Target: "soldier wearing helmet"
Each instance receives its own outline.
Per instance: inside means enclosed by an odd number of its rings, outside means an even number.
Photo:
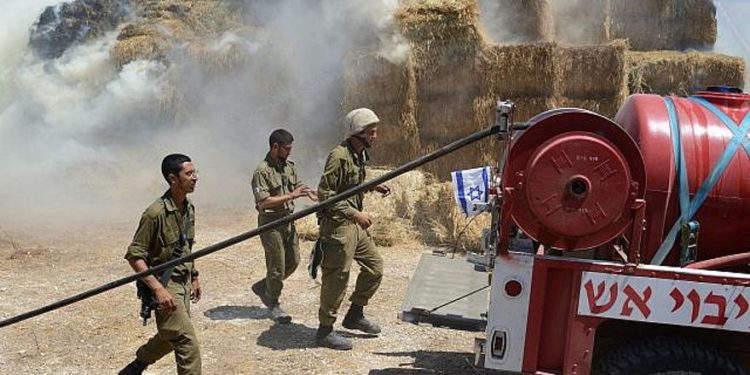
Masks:
[[[357,330],[370,334],[378,334],[381,330],[379,326],[365,318],[363,309],[377,290],[382,280],[383,260],[367,230],[372,224],[370,217],[363,209],[364,192],[337,203],[318,213],[320,228],[320,243],[323,250],[323,258],[321,263],[322,280],[319,315],[320,324],[316,336],[316,343],[321,346],[339,350],[348,350],[352,348],[351,341],[333,331],[333,325],[336,320],[338,310],[344,297],[353,261],[361,265],[355,289],[350,298],[351,305],[342,323],[345,328]],[[348,113],[344,120],[344,141],[330,152],[318,188],[318,195],[321,201],[361,184],[365,181],[365,166],[369,158],[368,149],[375,143],[377,136],[378,117],[372,110],[365,108],[357,108]],[[390,188],[382,183],[373,189],[385,196],[390,193]]]

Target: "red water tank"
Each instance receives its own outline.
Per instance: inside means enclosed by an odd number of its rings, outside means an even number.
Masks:
[[[703,260],[750,250],[750,221],[747,216],[750,212],[750,145],[747,134],[741,134],[740,125],[750,109],[750,95],[738,93],[699,92],[692,98],[675,97],[665,98],[656,95],[634,94],[623,105],[614,120],[627,131],[637,143],[643,157],[646,169],[646,214],[647,226],[642,251],[644,261],[651,262],[668,233],[680,216],[679,190],[680,186],[673,150],[673,133],[670,129],[670,114],[667,103],[671,100],[684,160],[690,200],[694,200],[699,189],[713,171],[718,177],[717,183],[710,189],[704,202],[698,209],[693,219],[700,223],[697,259]],[[679,262],[679,235],[663,264],[675,265]],[[722,173],[715,170],[727,149],[733,147],[737,150],[725,156],[727,163]]]

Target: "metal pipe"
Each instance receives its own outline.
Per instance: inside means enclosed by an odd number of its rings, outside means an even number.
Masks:
[[[205,256],[256,236],[263,232],[278,226],[292,222],[362,192],[370,189],[386,181],[390,180],[429,162],[482,139],[500,133],[500,126],[494,126],[472,134],[440,148],[428,154],[411,161],[381,176],[338,194],[324,201],[301,210],[283,218],[278,219],[249,231],[209,246],[183,257],[166,262],[142,272],[128,276],[50,304],[0,321],[0,328],[52,311],[132,282],[143,277],[160,272],[170,267]]]

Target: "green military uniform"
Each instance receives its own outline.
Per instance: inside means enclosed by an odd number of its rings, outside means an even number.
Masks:
[[[320,325],[331,326],[335,322],[338,310],[343,300],[348,282],[352,261],[356,260],[361,268],[354,291],[349,300],[354,304],[365,307],[378,288],[382,279],[383,261],[368,232],[357,224],[353,218],[356,213],[362,211],[364,192],[337,203],[318,213],[321,240],[323,247],[321,301],[319,315]],[[367,157],[366,150],[357,155],[348,139],[332,150],[328,157],[318,188],[319,199],[323,201],[333,196],[363,183],[365,179],[365,164]]]
[[[137,350],[136,358],[144,364],[151,364],[173,351],[175,352],[178,374],[188,374],[192,375],[201,373],[201,360],[199,343],[190,318],[190,297],[192,288],[191,275],[194,267],[192,262],[187,262],[174,267],[167,289],[175,298],[176,310],[171,312],[156,311],[157,334]],[[185,237],[181,255],[190,254],[194,238],[194,228],[195,220],[193,203],[186,201],[187,210],[183,216],[173,202],[169,189],[163,196],[148,207],[142,216],[137,230],[125,256],[128,260],[141,258],[150,266],[156,266],[171,259],[173,250],[180,245],[181,232]]]
[[[257,206],[258,202],[271,196],[278,196],[290,193],[298,187],[302,185],[293,161],[288,160],[275,163],[268,154],[255,170],[251,183],[258,213],[258,225],[261,226],[290,214],[294,211],[294,201],[290,200],[276,207],[262,209]],[[300,258],[298,238],[295,226],[292,222],[261,233],[260,237],[265,253],[267,271],[266,278],[266,291],[269,297],[278,300],[283,287],[283,281],[295,271],[300,262]]]

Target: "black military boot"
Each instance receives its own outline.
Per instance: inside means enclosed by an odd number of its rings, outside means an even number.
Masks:
[[[342,323],[343,327],[349,329],[358,330],[370,334],[379,334],[381,331],[381,327],[365,318],[363,312],[363,307],[352,303]]]
[[[257,282],[251,286],[252,291],[258,296],[263,304],[270,309],[277,304],[272,298],[267,295],[266,290],[266,282],[265,278]]]
[[[149,366],[137,359],[136,359],[130,363],[117,374],[120,375],[142,375],[142,372]]]
[[[278,303],[270,309],[270,314],[273,321],[280,324],[286,324],[291,323],[292,317],[283,310]]]
[[[326,347],[337,350],[352,350],[352,344],[350,340],[340,335],[333,331],[333,326],[328,326],[320,325],[317,331],[316,336],[316,342],[318,346]]]

